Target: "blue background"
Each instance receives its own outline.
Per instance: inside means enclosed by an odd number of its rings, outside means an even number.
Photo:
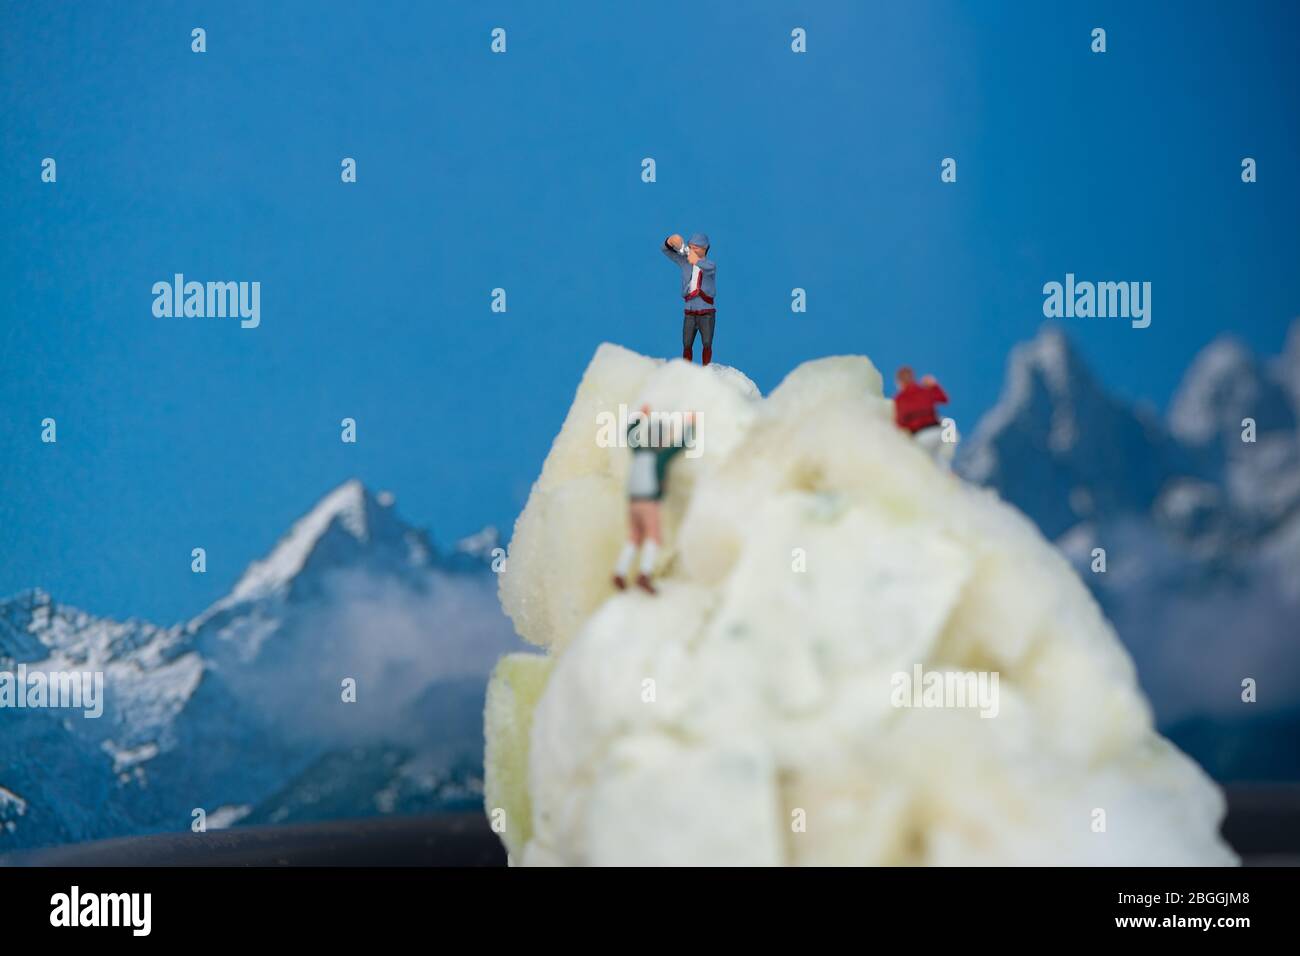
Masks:
[[[997,397],[1008,349],[1040,326],[1043,282],[1065,278],[1152,281],[1153,325],[1139,332],[1121,320],[1071,319],[1067,330],[1110,387],[1163,408],[1194,351],[1225,330],[1272,354],[1297,311],[1297,7],[1294,3],[992,4],[291,3],[137,4],[4,3],[0,17],[0,596],[35,584],[93,613],[169,622],[201,611],[319,495],[351,475],[396,494],[399,511],[446,543],[490,522],[509,530],[594,348],[605,339],[664,357],[679,351],[678,277],[656,249],[668,232],[709,231],[719,272],[717,356],[770,390],[798,362],[829,353],[867,353],[886,372],[904,361],[941,376],[966,431]],[[154,319],[151,286],[178,271],[195,280],[262,282],[262,327],[243,331],[234,319]],[[208,575],[190,573],[190,549],[207,548]],[[1259,183],[1240,182],[1241,157],[1259,160]],[[357,418],[359,443],[339,442],[339,421]],[[1090,53],[1092,27],[1108,29],[1108,53]],[[958,159],[958,183],[940,183],[940,160]],[[808,289],[808,313],[790,313],[790,290]],[[43,417],[58,419],[58,444],[39,441]],[[358,160],[358,183],[340,183],[341,158]],[[792,27],[808,29],[808,53],[790,52]],[[490,30],[508,30],[508,53],[490,53]],[[509,312],[490,312],[491,289],[507,289]],[[40,182],[45,156],[58,160],[58,183]],[[190,52],[194,26],[207,29],[207,53]],[[641,182],[642,158],[657,160],[658,182]]]

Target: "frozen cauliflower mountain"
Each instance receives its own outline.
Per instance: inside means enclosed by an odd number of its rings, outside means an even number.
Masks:
[[[517,524],[500,586],[502,602],[521,636],[547,653],[508,655],[493,673],[486,710],[486,808],[515,864],[823,865],[1232,864],[1237,861],[1218,835],[1223,796],[1197,766],[1156,733],[1130,659],[1072,568],[1023,515],[995,496],[942,471],[894,425],[879,373],[864,357],[831,357],[799,366],[766,398],[736,370],[659,361],[603,344],[591,363]],[[670,469],[656,595],[612,589],[609,574],[626,533],[628,451],[597,440],[603,416],[642,406],[699,413],[698,456],[678,455]],[[996,693],[981,706],[933,706],[899,681],[982,674]]]

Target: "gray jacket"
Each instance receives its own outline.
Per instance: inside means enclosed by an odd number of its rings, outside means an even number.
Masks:
[[[661,248],[664,255],[680,268],[682,276],[682,294],[687,310],[711,310],[715,308],[713,303],[716,287],[716,265],[711,259],[701,259],[694,267],[688,262],[685,243],[682,252],[675,250],[665,242]],[[697,266],[699,271],[698,292],[694,288]]]

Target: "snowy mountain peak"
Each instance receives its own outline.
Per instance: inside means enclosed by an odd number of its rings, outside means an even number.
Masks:
[[[11,848],[173,829],[176,807],[189,807],[196,793],[211,794],[209,823],[231,808],[252,808],[249,819],[267,823],[270,810],[308,819],[385,812],[414,813],[481,801],[481,724],[485,678],[501,654],[522,649],[497,600],[497,579],[485,562],[459,554],[436,557],[425,533],[402,522],[391,494],[373,494],[355,479],[328,491],[245,573],[231,593],[185,624],[161,628],[143,620],[100,618],[34,588],[0,600],[0,671],[95,673],[96,698],[104,719],[83,719],[72,710],[36,707],[6,710],[0,724],[0,855]],[[339,707],[341,679],[360,687],[361,707]],[[367,763],[367,752],[384,755],[378,763]]]
[[[1293,407],[1300,410],[1300,317],[1292,321],[1282,353],[1275,362],[1275,373],[1278,381],[1291,397]]]
[[[967,454],[964,472],[974,481],[991,482],[1000,464],[995,449],[1002,435],[1014,434],[1018,443],[1033,435],[1034,443],[1055,453],[1064,453],[1072,449],[1078,439],[1077,412],[1098,392],[1089,372],[1062,329],[1053,324],[1045,324],[1033,339],[1015,347],[1009,356],[1003,390],[998,402],[982,419]]]
[[[1270,377],[1264,366],[1242,342],[1233,336],[1225,335],[1217,338],[1200,351],[1184,376],[1171,402],[1168,418],[1170,431],[1181,440],[1191,445],[1203,445],[1219,439],[1229,447],[1240,446],[1239,435],[1243,418],[1255,419],[1260,431],[1293,431],[1296,424],[1289,397],[1281,385]]]
[[[1291,365],[1300,365],[1300,316],[1291,321],[1283,351],[1283,355]]]
[[[473,534],[459,540],[456,545],[456,552],[484,559],[492,557],[492,551],[499,546],[500,536],[498,529],[493,525],[488,525]]]
[[[1010,362],[1010,373],[1014,375],[1037,374],[1047,383],[1053,392],[1062,392],[1068,390],[1072,382],[1084,372],[1084,366],[1061,327],[1048,323],[1038,333],[1035,338],[1016,349],[1012,354]]]
[[[1087,387],[1093,387],[1089,370],[1062,329],[1057,325],[1049,323],[1044,325],[1033,339],[1014,348],[1008,360],[1006,388],[1001,405],[1010,400],[1019,408],[1032,397],[1034,386],[1039,385],[1056,400],[1063,400]]]
[[[1147,513],[1167,480],[1175,474],[1198,474],[1153,415],[1114,399],[1098,382],[1061,328],[1046,324],[1032,340],[1016,347],[1009,358],[1003,392],[997,404],[980,422],[963,456],[962,471],[972,481],[993,486],[1033,517],[1053,539],[1095,513],[1120,514]]]
[[[267,556],[252,563],[221,605],[226,606],[260,598],[287,587],[316,559],[330,565],[363,553],[379,551],[394,555],[401,562],[423,565],[431,560],[431,552],[421,534],[404,523],[394,512],[392,495],[385,495],[382,500],[372,495],[359,480],[351,479],[326,494],[303,516],[296,521]]]

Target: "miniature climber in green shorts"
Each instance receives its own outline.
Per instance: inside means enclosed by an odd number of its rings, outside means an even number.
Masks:
[[[641,559],[636,584],[650,594],[657,593],[651,578],[661,542],[661,502],[666,490],[667,471],[671,461],[685,448],[694,446],[694,414],[689,412],[684,415],[684,426],[680,435],[664,434],[672,430],[656,423],[648,405],[642,405],[640,416],[628,424],[627,439],[632,455],[627,487],[629,503],[629,535],[618,557],[613,578],[614,586],[621,590],[627,587],[627,578],[639,548]]]

